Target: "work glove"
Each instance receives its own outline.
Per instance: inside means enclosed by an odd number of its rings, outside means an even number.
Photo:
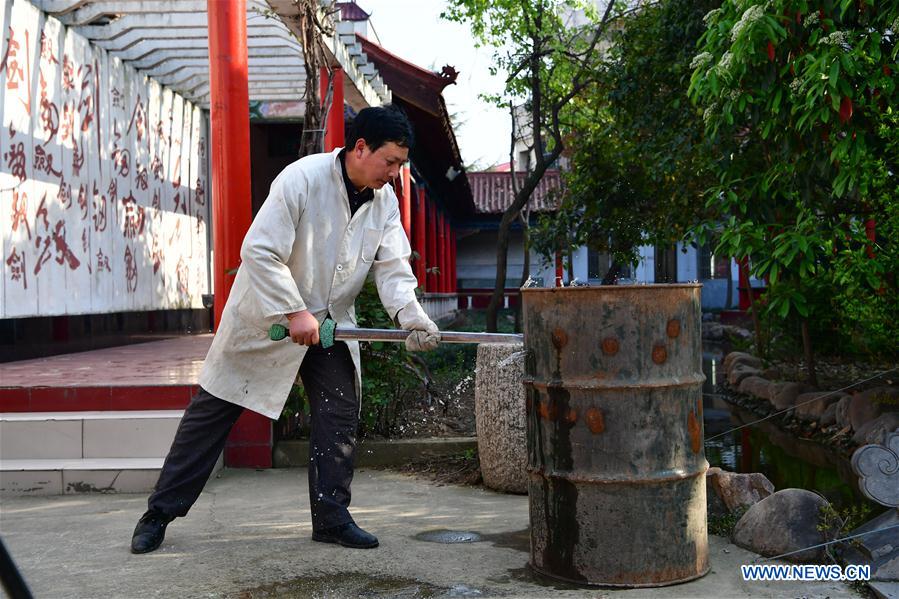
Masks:
[[[397,321],[402,329],[412,331],[405,341],[405,346],[408,351],[431,351],[438,347],[440,340],[440,333],[436,324],[429,318],[420,305],[418,301],[412,300],[397,313]]]

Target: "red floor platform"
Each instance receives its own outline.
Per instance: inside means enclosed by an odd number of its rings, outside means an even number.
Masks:
[[[184,409],[196,391],[199,374],[213,335],[204,334],[179,337],[165,340],[0,364],[0,412],[49,412]],[[225,461],[227,466],[264,468],[271,467],[272,428],[270,419],[247,410],[240,418],[232,431],[225,449]]]

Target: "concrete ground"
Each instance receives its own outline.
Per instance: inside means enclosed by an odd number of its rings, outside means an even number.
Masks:
[[[38,598],[239,597],[438,597],[467,596],[633,598],[656,597],[858,597],[842,583],[744,583],[738,567],[759,558],[715,536],[710,539],[712,571],[701,579],[677,586],[637,590],[580,589],[536,576],[528,568],[528,498],[494,493],[480,488],[445,486],[391,472],[368,470],[356,472],[352,511],[358,523],[379,536],[382,546],[373,550],[354,550],[311,542],[305,469],[223,470],[211,481],[188,517],[171,523],[164,545],[151,555],[129,554],[130,532],[147,504],[145,495],[77,495],[2,499],[0,506],[0,535]],[[415,539],[418,534],[442,529],[477,532],[484,538],[481,542],[444,544]]]

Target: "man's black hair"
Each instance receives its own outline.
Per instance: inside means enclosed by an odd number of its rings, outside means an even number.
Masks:
[[[346,148],[353,148],[358,140],[363,138],[370,150],[375,151],[386,143],[391,142],[395,143],[399,146],[411,149],[414,142],[414,135],[412,126],[406,116],[400,108],[394,105],[387,105],[378,107],[369,107],[360,111],[349,126],[346,138]]]

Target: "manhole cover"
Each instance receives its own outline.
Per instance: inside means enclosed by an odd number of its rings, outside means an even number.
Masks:
[[[421,541],[447,544],[460,543],[469,543],[481,541],[482,539],[481,535],[477,533],[468,531],[438,530],[428,531],[417,534],[414,538]]]

